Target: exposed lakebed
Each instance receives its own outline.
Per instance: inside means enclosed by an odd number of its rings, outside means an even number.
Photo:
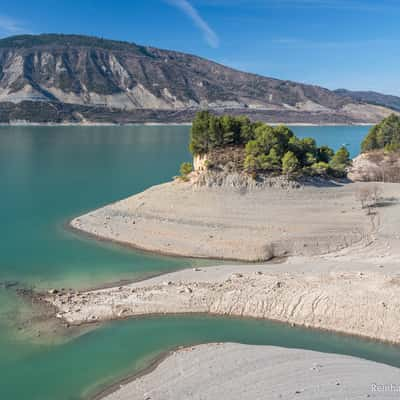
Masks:
[[[9,288],[0,287],[0,396],[14,400],[33,399],[79,399],[147,365],[150,359],[176,346],[212,341],[237,341],[245,343],[270,344],[350,354],[400,366],[400,349],[396,347],[266,322],[231,319],[217,319],[203,316],[138,319],[107,324],[82,334],[44,332],[38,312],[15,294],[13,283],[17,283],[18,287],[46,289],[54,287],[75,289],[100,286],[122,280],[131,280],[208,262],[155,256],[82,237],[65,229],[66,222],[71,218],[92,209],[141,191],[152,185],[170,180],[178,171],[180,163],[191,159],[187,149],[189,126],[132,126],[127,127],[0,127],[0,184],[2,196],[0,214],[4,229],[0,243],[0,282],[11,284]],[[348,142],[352,155],[356,155],[361,138],[366,134],[368,127],[293,127],[298,136],[314,136],[319,143],[337,147]]]

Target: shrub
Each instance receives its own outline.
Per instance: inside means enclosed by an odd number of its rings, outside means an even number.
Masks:
[[[244,166],[245,171],[250,173],[254,173],[260,170],[260,160],[255,156],[250,154],[245,157]]]
[[[325,161],[322,161],[315,163],[310,167],[310,171],[312,175],[321,176],[327,176],[331,175],[331,169],[328,163],[324,162]]]
[[[193,167],[191,163],[187,162],[185,162],[181,164],[180,169],[181,178],[182,178],[186,180],[188,175],[193,171]]]
[[[388,144],[384,147],[385,153],[392,153],[400,151],[400,143],[391,143],[389,144]]]
[[[334,155],[331,160],[329,164],[333,171],[335,176],[342,177],[346,175],[347,168],[351,165],[351,162],[350,155],[346,147],[342,146]]]

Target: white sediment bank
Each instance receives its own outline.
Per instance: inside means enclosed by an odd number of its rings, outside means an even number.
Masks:
[[[233,400],[280,399],[334,400],[357,399],[391,399],[398,398],[400,387],[400,370],[389,366],[345,356],[267,346],[252,346],[228,343],[203,345],[176,351],[158,365],[152,372],[124,385],[117,391],[105,397],[106,400],[175,400],[179,399],[204,400],[226,399]]]
[[[379,205],[370,216],[358,203],[356,194],[370,184],[357,183],[336,187],[307,187],[297,190],[268,189],[245,192],[225,189],[196,189],[188,183],[174,182],[152,188],[142,193],[74,219],[71,224],[75,228],[99,237],[157,252],[190,256],[247,260],[265,260],[280,256],[290,256],[285,262],[247,265],[229,265],[179,271],[128,285],[79,293],[54,293],[46,299],[58,309],[58,317],[74,324],[154,314],[183,313],[205,313],[270,319],[314,328],[330,330],[400,344],[400,184],[379,184],[383,192]],[[400,383],[399,369],[342,356],[334,356],[303,351],[230,345],[217,346],[213,345],[175,352],[149,375],[139,378],[107,399],[210,399],[221,398],[238,399],[279,398],[334,399],[391,398],[392,392],[373,391],[371,385]]]
[[[89,213],[71,221],[71,226],[79,230],[107,239],[155,252],[194,257],[233,259],[247,261],[263,261],[275,257],[301,255],[307,256],[333,252],[360,242],[369,243],[372,226],[371,220],[360,207],[355,198],[356,184],[339,187],[307,187],[295,190],[286,190],[278,188],[268,188],[268,190],[252,190],[245,193],[228,188],[196,188],[190,183],[176,181],[153,187],[139,194]]]
[[[387,268],[384,274],[378,265],[371,265],[368,270],[365,265],[349,262],[338,268],[336,261],[328,260],[307,259],[303,261],[299,260],[284,264],[209,267],[201,270],[183,270],[144,281],[114,288],[80,293],[66,293],[51,297],[50,301],[59,309],[59,315],[71,324],[75,324],[153,314],[184,313],[207,313],[211,314],[270,319],[304,326],[335,331],[393,342],[400,343],[400,276]]]
[[[255,252],[260,259],[278,255],[295,255],[284,263],[211,267],[200,270],[184,270],[125,286],[82,293],[61,293],[47,298],[59,311],[58,316],[74,324],[152,314],[177,313],[203,313],[271,319],[298,325],[347,333],[391,342],[400,343],[400,273],[398,268],[400,259],[400,184],[382,184],[384,199],[377,215],[367,216],[355,199],[355,192],[364,184],[353,184],[331,188],[306,188],[294,191],[266,190],[244,194],[215,190],[194,190],[187,184],[174,183],[155,187],[143,193],[88,214],[73,221],[75,227],[100,236],[156,251],[199,256],[251,259]]]

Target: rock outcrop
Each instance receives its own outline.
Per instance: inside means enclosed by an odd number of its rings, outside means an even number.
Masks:
[[[390,152],[386,153],[382,149],[360,154],[353,160],[353,164],[349,172],[348,176],[352,181],[389,182],[396,183],[400,182],[400,152]]]

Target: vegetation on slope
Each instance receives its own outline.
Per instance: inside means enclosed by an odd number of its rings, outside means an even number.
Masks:
[[[190,148],[192,154],[197,155],[214,153],[218,149],[223,148],[230,152],[234,148],[241,148],[244,155],[241,170],[254,175],[261,173],[265,174],[278,175],[284,174],[292,176],[326,176],[344,177],[350,162],[349,153],[345,147],[340,148],[336,153],[327,146],[318,147],[314,139],[310,138],[299,139],[288,127],[282,125],[273,127],[261,122],[252,122],[246,117],[241,116],[237,117],[228,115],[216,116],[206,111],[197,113],[192,126]]]
[[[349,175],[351,179],[365,181],[394,182],[400,182],[400,116],[393,114],[383,120],[378,124],[371,128],[368,134],[363,141],[361,146],[362,154],[355,159]]]
[[[193,171],[193,167],[191,163],[189,162],[185,162],[181,164],[180,169],[180,175],[181,179],[185,181],[188,180],[188,175]]]
[[[38,46],[63,46],[99,48],[103,49],[119,51],[141,51],[145,54],[147,54],[145,47],[136,45],[137,44],[122,41],[112,40],[91,36],[67,34],[48,34],[32,35],[27,34],[23,35],[18,35],[0,39],[0,48],[32,48]]]
[[[361,147],[363,153],[375,150],[383,149],[388,152],[400,150],[400,116],[393,114],[388,117],[384,119],[378,124],[373,127],[363,141]]]

